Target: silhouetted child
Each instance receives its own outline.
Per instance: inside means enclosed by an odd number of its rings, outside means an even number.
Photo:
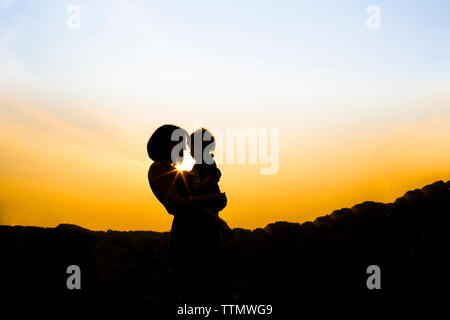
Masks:
[[[193,157],[196,162],[191,171],[188,180],[188,184],[193,195],[201,195],[219,193],[221,192],[218,183],[221,177],[221,173],[214,160],[212,152],[215,146],[215,139],[208,130],[202,128],[191,134],[189,144],[192,158]],[[218,220],[218,224],[223,238],[225,241],[231,234],[231,230],[223,219],[218,217],[219,210],[212,208],[204,208],[205,213],[217,216]]]

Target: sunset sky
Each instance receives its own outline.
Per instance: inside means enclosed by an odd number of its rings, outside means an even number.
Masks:
[[[151,164],[145,145],[153,131],[162,124],[173,123],[192,131],[199,121],[206,127],[221,131],[237,129],[279,129],[279,171],[273,175],[260,175],[261,164],[218,164],[222,172],[221,189],[228,195],[228,205],[221,214],[231,227],[258,228],[275,221],[303,222],[367,200],[391,202],[408,190],[421,187],[437,180],[450,180],[450,3],[445,1],[254,1],[46,1],[0,0],[0,224],[47,226],[69,223],[95,230],[169,230],[172,218],[152,194],[147,181],[147,170]],[[366,22],[370,15],[366,11],[371,4],[380,8],[380,29],[368,29]],[[79,28],[68,28],[72,4],[81,10]]]

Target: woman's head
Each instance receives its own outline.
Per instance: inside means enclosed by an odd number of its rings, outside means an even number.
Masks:
[[[183,158],[183,152],[186,146],[186,138],[188,134],[185,130],[175,125],[163,125],[156,130],[152,135],[149,140],[147,144],[147,151],[150,158],[154,161],[169,161],[175,163],[180,163]]]

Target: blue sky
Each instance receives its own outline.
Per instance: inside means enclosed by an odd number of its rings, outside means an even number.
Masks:
[[[253,73],[294,73],[306,69],[323,68],[338,72],[344,70],[356,77],[365,73],[386,74],[418,81],[448,79],[449,29],[450,4],[445,1],[311,1],[81,1],[22,1],[4,0],[0,13],[0,26],[3,37],[1,45],[23,63],[27,70],[41,80],[54,84],[65,78],[69,83],[84,80],[86,69],[95,72],[117,71],[117,79],[124,73],[136,71],[137,78],[148,79],[146,73],[174,72],[170,67],[171,63],[178,68],[195,69],[199,73],[230,68],[236,78]],[[76,31],[66,29],[66,7],[70,4],[79,5],[82,10],[81,29]],[[371,31],[365,27],[367,16],[365,10],[370,4],[377,4],[381,10],[381,30]],[[171,56],[169,60],[161,57],[165,53]],[[158,63],[162,58],[163,69]]]
[[[140,1],[48,1],[1,0],[0,6],[0,66],[5,72],[0,74],[1,86],[49,97],[60,96],[75,99],[85,99],[119,113],[140,118],[142,113],[168,108],[191,119],[188,111],[207,108],[219,114],[225,110],[262,110],[276,118],[276,110],[309,113],[327,111],[347,117],[356,111],[370,118],[391,117],[397,106],[430,94],[445,94],[450,80],[449,36],[450,32],[450,4],[445,1]],[[366,26],[367,6],[377,4],[381,11],[381,30],[369,30]],[[81,29],[69,30],[66,26],[68,15],[66,9],[71,3],[81,7]]]

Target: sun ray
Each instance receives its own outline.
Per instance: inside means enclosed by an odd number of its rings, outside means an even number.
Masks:
[[[177,174],[180,174],[184,184],[189,195],[191,194],[191,192],[189,186],[187,182],[186,177],[183,171],[181,171]]]

